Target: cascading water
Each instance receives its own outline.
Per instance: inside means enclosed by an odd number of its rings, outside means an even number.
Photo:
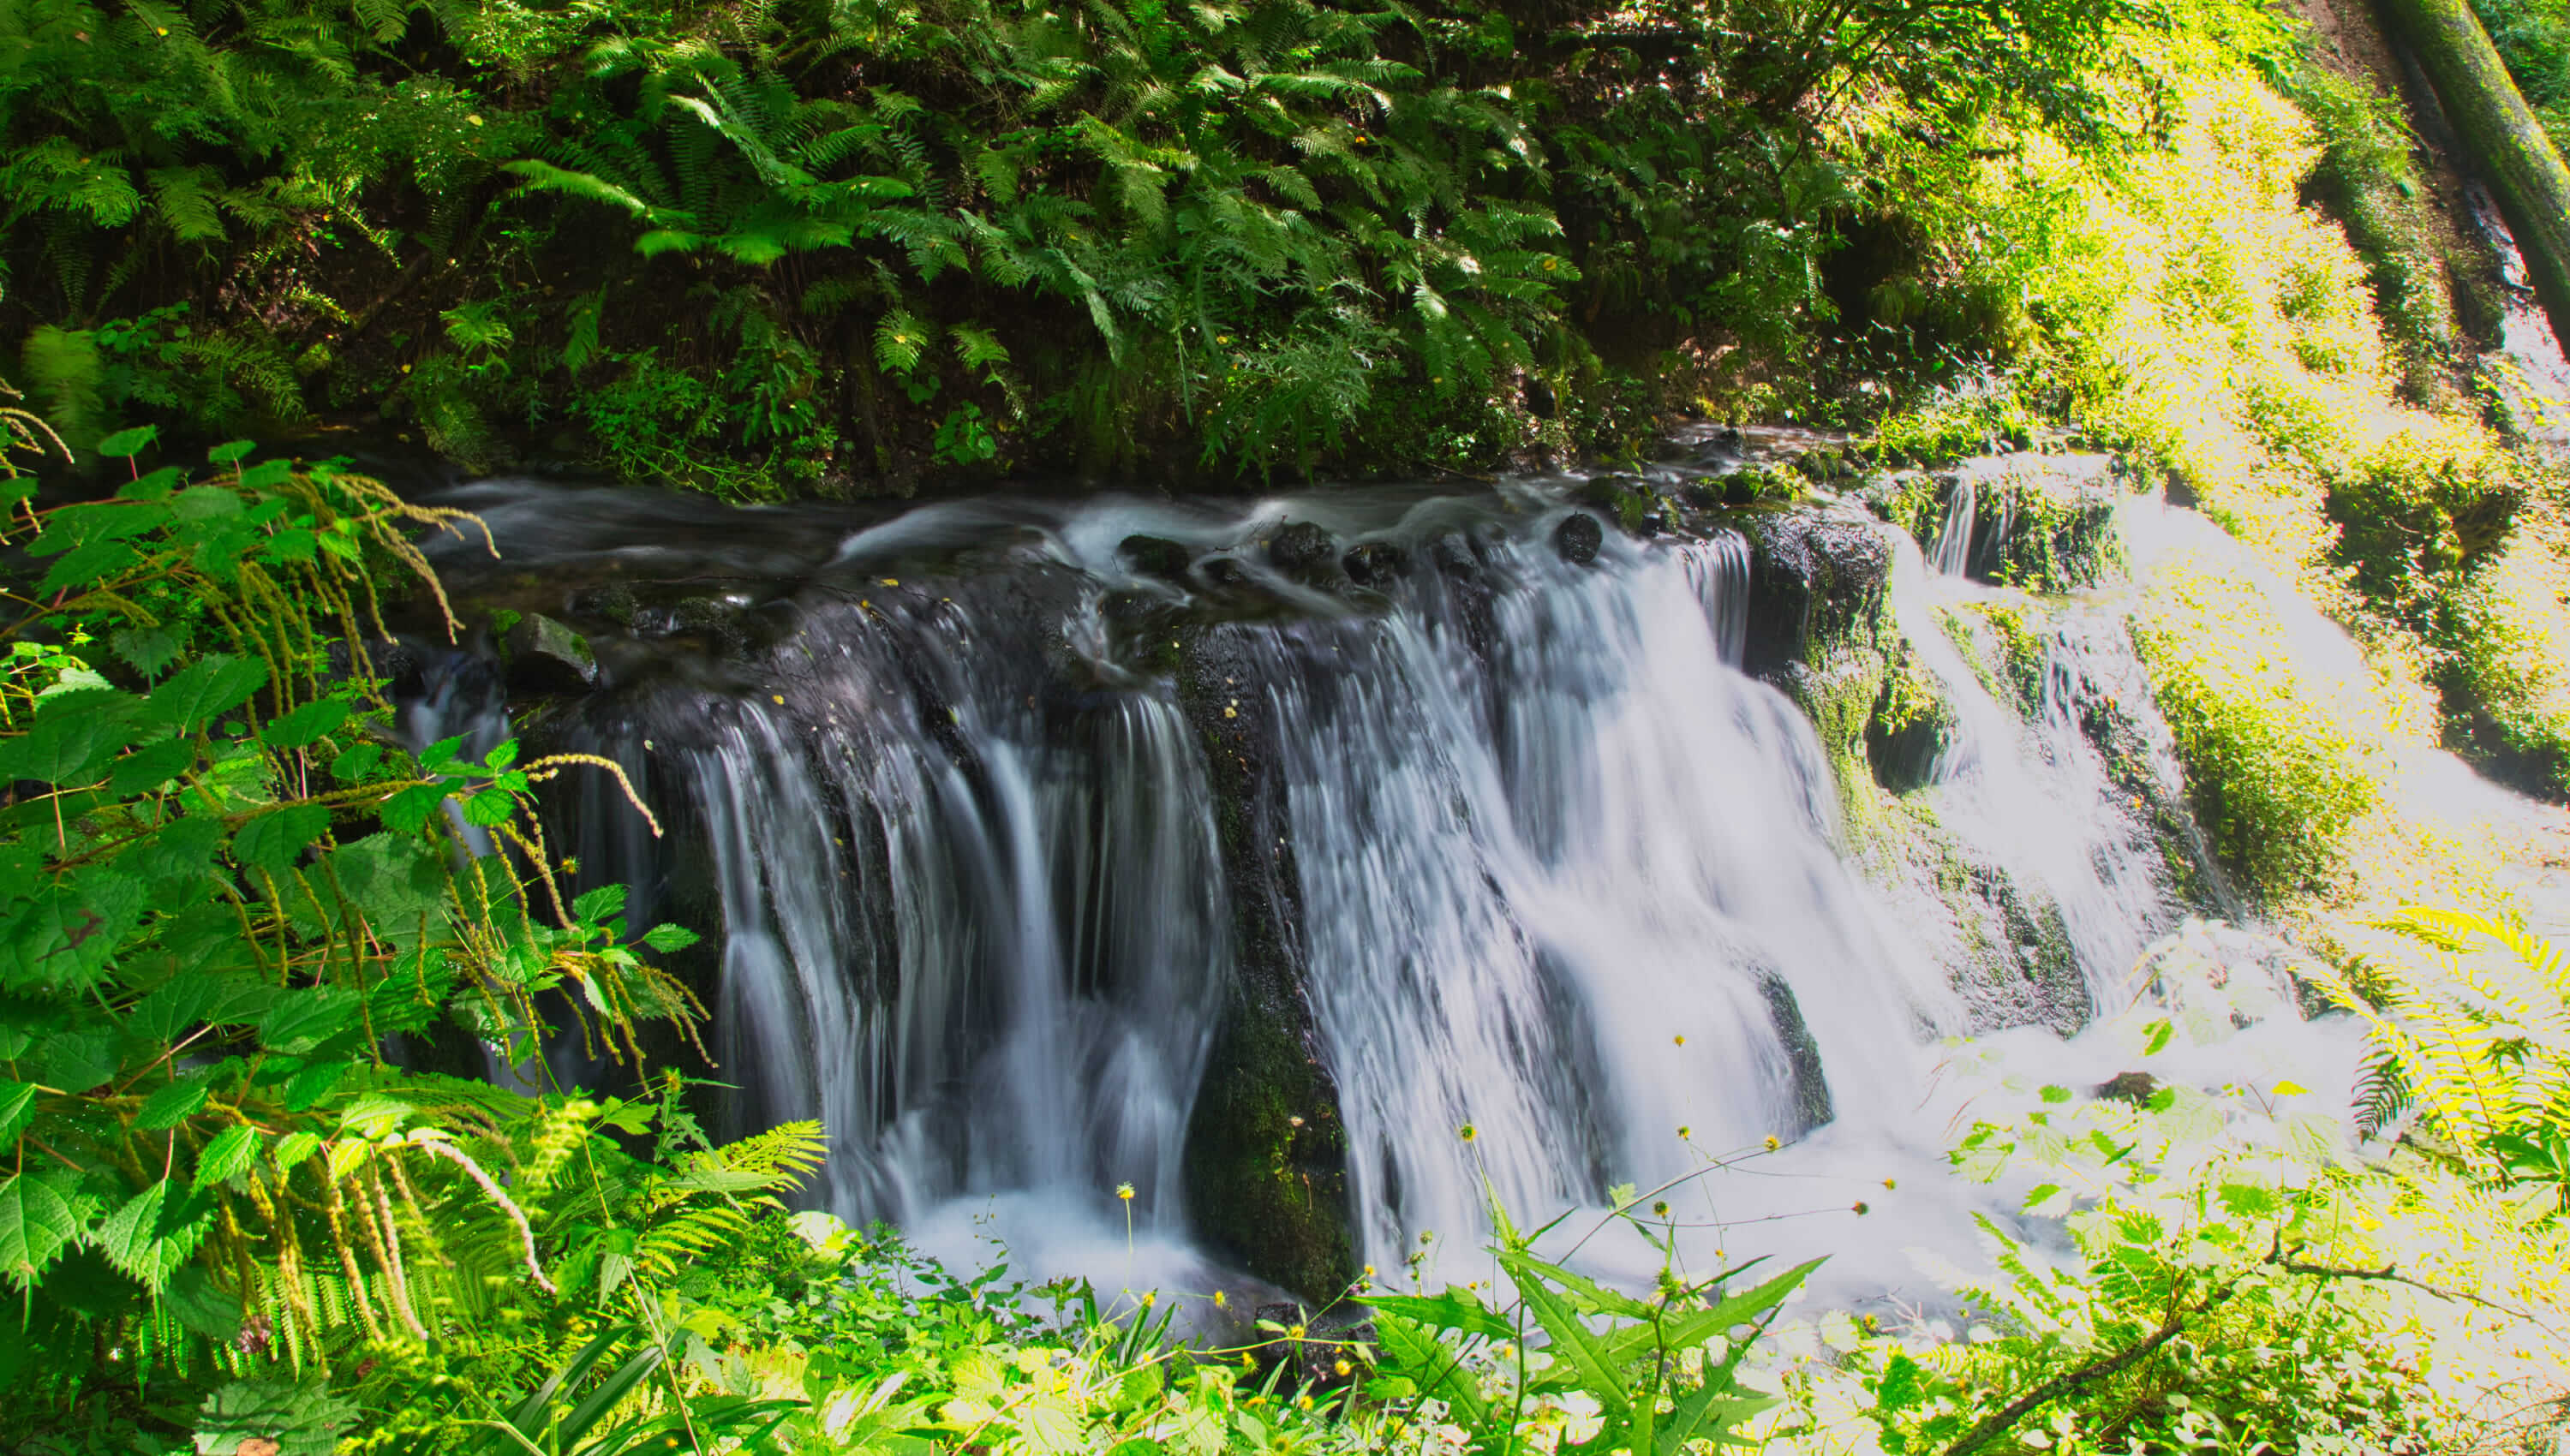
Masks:
[[[1978,501],[1975,479],[1968,473],[1954,484],[1928,571],[1916,544],[1895,532],[1892,600],[1896,620],[1953,709],[1953,730],[1931,773],[1937,822],[2027,887],[2038,887],[2057,912],[2094,1007],[2129,995],[2129,974],[2142,949],[2181,915],[2167,885],[2164,859],[2130,794],[2116,787],[2080,711],[2084,697],[2101,691],[2127,707],[2129,721],[2155,726],[2142,676],[2114,607],[2072,601],[2042,641],[2040,699],[2023,715],[2002,701],[1959,649],[1948,627],[1974,603],[2005,600],[2011,594],[1965,576]],[[2178,773],[2163,730],[2151,745],[2154,773],[2174,786]],[[2004,538],[2013,522],[2003,511],[1994,534]]]
[[[1573,566],[1513,536],[1489,544],[1487,572],[1466,583],[1429,571],[1406,578],[1384,618],[1315,628],[1255,629],[1277,720],[1309,941],[1309,987],[1324,1058],[1339,1086],[1366,1257],[1389,1268],[1422,1232],[1465,1233],[1481,1226],[1486,1190],[1522,1212],[1600,1201],[1609,1182],[1653,1183],[1687,1171],[1695,1149],[1728,1149],[1829,1119],[1861,1121],[1901,1096],[1900,1074],[1919,1025],[1950,1026],[1953,1004],[1932,967],[1905,948],[1834,849],[1835,791],[1811,728],[1782,696],[1738,670],[1742,554],[1737,538],[1648,551],[1615,545],[1594,567]]]
[[[588,731],[626,747],[647,734],[660,779],[687,785],[702,823],[723,926],[717,1024],[720,1062],[743,1086],[742,1125],[819,1117],[838,1143],[817,1194],[845,1217],[916,1222],[964,1192],[1026,1192],[1095,1211],[1119,1181],[1133,1184],[1143,1227],[1178,1222],[1178,1152],[1226,966],[1227,921],[1201,757],[1167,699],[1103,677],[1080,700],[1059,700],[1041,674],[1008,669],[1023,640],[995,640],[974,606],[883,594],[806,611],[780,692],[711,699],[681,687],[626,704]]]
[[[698,585],[689,598],[619,605],[598,654],[617,686],[547,730],[626,766],[681,824],[657,847],[601,799],[567,809],[585,872],[711,932],[718,1055],[743,1127],[803,1116],[826,1122],[835,1151],[814,1196],[845,1216],[902,1221],[938,1252],[964,1255],[994,1220],[1021,1264],[1123,1278],[1190,1278],[1187,1158],[1192,1110],[1246,942],[1242,837],[1269,823],[1290,874],[1282,933],[1314,1060],[1334,1089],[1360,1257],[1393,1268],[1426,1232],[1469,1240],[1491,1195],[1531,1217],[1689,1174],[1711,1154],[1802,1134],[1764,1181],[1704,1197],[1709,1234],[1872,1187],[1852,1180],[1934,1165],[1943,1137],[1913,1114],[1942,1034],[1981,1028],[1944,887],[1904,898],[1860,869],[1831,760],[1801,709],[1743,668],[1753,618],[1751,547],[1731,531],[1634,543],[1564,505],[1559,487],[1525,483],[1474,498],[1418,490],[1331,494],[1243,510],[1121,501],[953,503],[866,523],[809,512],[694,518],[662,499],[487,489],[476,499],[524,568],[614,583],[629,566]],[[2182,913],[2130,795],[2092,743],[2099,714],[2155,722],[2110,602],[2062,609],[2044,639],[2044,689],[2023,717],[1987,683],[1947,626],[1995,597],[1967,580],[1974,506],[1964,493],[1928,570],[1916,544],[1896,537],[1889,613],[1953,711],[1926,791],[1936,821],[2016,899],[2052,908],[2093,1002],[2118,991],[2137,953]],[[1273,797],[1273,823],[1224,797],[1216,767]],[[1910,1225],[1968,1241],[1962,1211],[1919,1204]],[[1328,553],[1290,569],[1282,542],[1317,531]],[[1882,1261],[1842,1260],[1850,1279],[1898,1280]],[[1129,1263],[1126,1211],[1155,1268]],[[2170,777],[2163,731],[2143,759]]]

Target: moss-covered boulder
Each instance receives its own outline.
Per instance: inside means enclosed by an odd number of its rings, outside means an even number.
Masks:
[[[1750,546],[1747,618],[1743,667],[1786,693],[1811,718],[1845,795],[1865,776],[1866,735],[1885,690],[1895,632],[1889,618],[1890,547],[1876,528],[1858,516],[1823,507],[1748,514],[1737,521]]]
[[[1962,573],[1978,580],[2056,593],[2094,584],[2120,566],[2122,557],[2114,511],[2121,490],[2113,458],[2097,454],[2061,455],[2020,454],[1974,458],[1949,469],[1882,477],[1859,495],[1872,511],[1915,537],[1933,567]]]
[[[1175,626],[1177,681],[1187,718],[1205,747],[1217,810],[1217,828],[1231,900],[1234,970],[1188,1129],[1184,1153],[1189,1207],[1198,1240],[1234,1266],[1320,1303],[1351,1283],[1357,1271],[1345,1176],[1345,1142],[1335,1086],[1322,1062],[1305,992],[1298,882],[1264,698],[1239,693],[1235,684],[1256,680],[1236,630]]]

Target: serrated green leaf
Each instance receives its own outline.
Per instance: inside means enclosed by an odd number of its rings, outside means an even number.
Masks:
[[[38,584],[38,595],[49,595],[77,586],[95,586],[123,573],[140,562],[141,557],[133,547],[120,541],[92,541],[72,548],[57,559]]]
[[[22,1290],[32,1287],[55,1259],[82,1237],[97,1211],[97,1200],[65,1190],[54,1177],[20,1174],[0,1182],[0,1275]]]
[[[2065,1087],[2055,1085],[2046,1085],[2039,1090],[2040,1100],[2047,1104],[2058,1104],[2068,1102],[2073,1094]]]
[[[0,1143],[6,1143],[15,1138],[22,1127],[31,1119],[36,1091],[36,1084],[0,1079]]]
[[[261,1044],[275,1051],[300,1056],[326,1041],[358,1027],[362,1000],[356,992],[338,986],[313,986],[282,992],[257,1023],[257,1035]]]
[[[85,986],[106,965],[139,920],[145,905],[147,888],[140,879],[113,869],[94,868],[62,881],[50,883],[0,922],[0,985]]]
[[[121,629],[111,634],[110,641],[118,655],[148,678],[160,676],[185,650],[185,637],[178,629],[165,625],[148,627],[132,627]]]
[[[575,917],[585,922],[595,923],[612,917],[622,912],[627,901],[627,888],[622,885],[608,885],[590,891],[575,899],[571,908]]]
[[[235,440],[214,446],[208,451],[209,460],[215,464],[231,464],[243,458],[255,448],[254,442],[247,440]]]
[[[328,831],[330,814],[326,806],[314,804],[295,804],[261,815],[241,827],[232,838],[231,857],[240,864],[279,875],[292,868],[303,852]]]
[[[136,748],[110,763],[109,792],[120,797],[158,790],[195,767],[197,760],[197,744],[186,738],[171,738]]]
[[[459,787],[451,782],[440,781],[415,785],[389,796],[378,810],[378,817],[386,828],[405,835],[414,835],[422,832],[440,804]]]
[[[117,868],[150,881],[205,874],[223,832],[220,821],[208,817],[174,820],[130,847],[116,859]]]
[[[138,726],[164,727],[180,732],[194,732],[217,716],[239,706],[268,681],[262,664],[224,654],[210,654],[178,672],[153,690],[135,716]]]
[[[349,717],[350,705],[343,699],[325,698],[301,705],[267,724],[259,736],[271,746],[293,748],[308,746],[339,728]]]
[[[337,754],[329,765],[330,775],[344,783],[352,783],[362,780],[383,760],[386,752],[382,744],[361,742]]]
[[[211,1091],[209,1078],[193,1077],[172,1082],[158,1089],[147,1098],[137,1114],[136,1125],[144,1130],[164,1130],[175,1127],[202,1109]]]
[[[160,1292],[213,1229],[214,1209],[164,1178],[127,1202],[108,1217],[93,1237],[97,1248],[113,1266],[141,1282],[149,1291]]]
[[[516,809],[514,798],[503,790],[493,789],[476,793],[464,802],[464,817],[469,824],[479,827],[493,827],[509,821]]]
[[[259,1149],[260,1134],[256,1128],[245,1124],[236,1124],[215,1135],[199,1156],[195,1187],[201,1189],[223,1183],[249,1168],[255,1160]]]
[[[317,1135],[307,1131],[296,1131],[288,1134],[279,1141],[271,1155],[274,1166],[281,1172],[288,1172],[319,1150],[322,1141]]]
[[[643,942],[654,950],[664,953],[673,953],[687,948],[697,943],[700,937],[694,931],[672,923],[663,923],[654,926],[642,936]]]

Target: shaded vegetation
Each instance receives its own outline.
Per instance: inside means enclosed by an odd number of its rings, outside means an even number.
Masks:
[[[122,417],[220,433],[382,417],[404,436],[476,466],[544,454],[740,495],[902,489],[921,476],[1133,465],[1263,474],[1331,466],[1488,465],[1525,448],[1620,449],[1650,430],[1653,410],[1721,397],[1799,360],[1832,312],[1816,267],[1843,219],[1880,206],[1875,165],[1841,131],[1861,114],[1933,138],[2010,117],[2109,152],[2156,127],[2157,88],[2117,59],[2117,29],[2142,17],[2109,0],[1989,8],[1965,3],[1386,9],[1279,0],[1232,7],[1038,3],[652,8],[524,5],[96,7],[74,0],[15,0],[1,16],[7,317],[25,380],[79,449]]]

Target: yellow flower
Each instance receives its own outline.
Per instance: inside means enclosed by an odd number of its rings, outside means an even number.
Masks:
[[[1227,1292],[1218,1288],[1212,1293],[1211,1298],[1214,1305],[1218,1309],[1227,1308]]]
[[[1476,1140],[1478,1135],[1476,1127],[1472,1124],[1468,1123],[1461,1126],[1459,1130],[1459,1138],[1468,1145]]]
[[[1135,1197],[1135,1191],[1132,1185],[1128,1182],[1119,1184],[1116,1189],[1116,1195],[1119,1200],[1129,1202]]]
[[[1764,1148],[1771,1152],[1778,1150],[1781,1145],[1778,1135],[1771,1134],[1764,1137]]]

